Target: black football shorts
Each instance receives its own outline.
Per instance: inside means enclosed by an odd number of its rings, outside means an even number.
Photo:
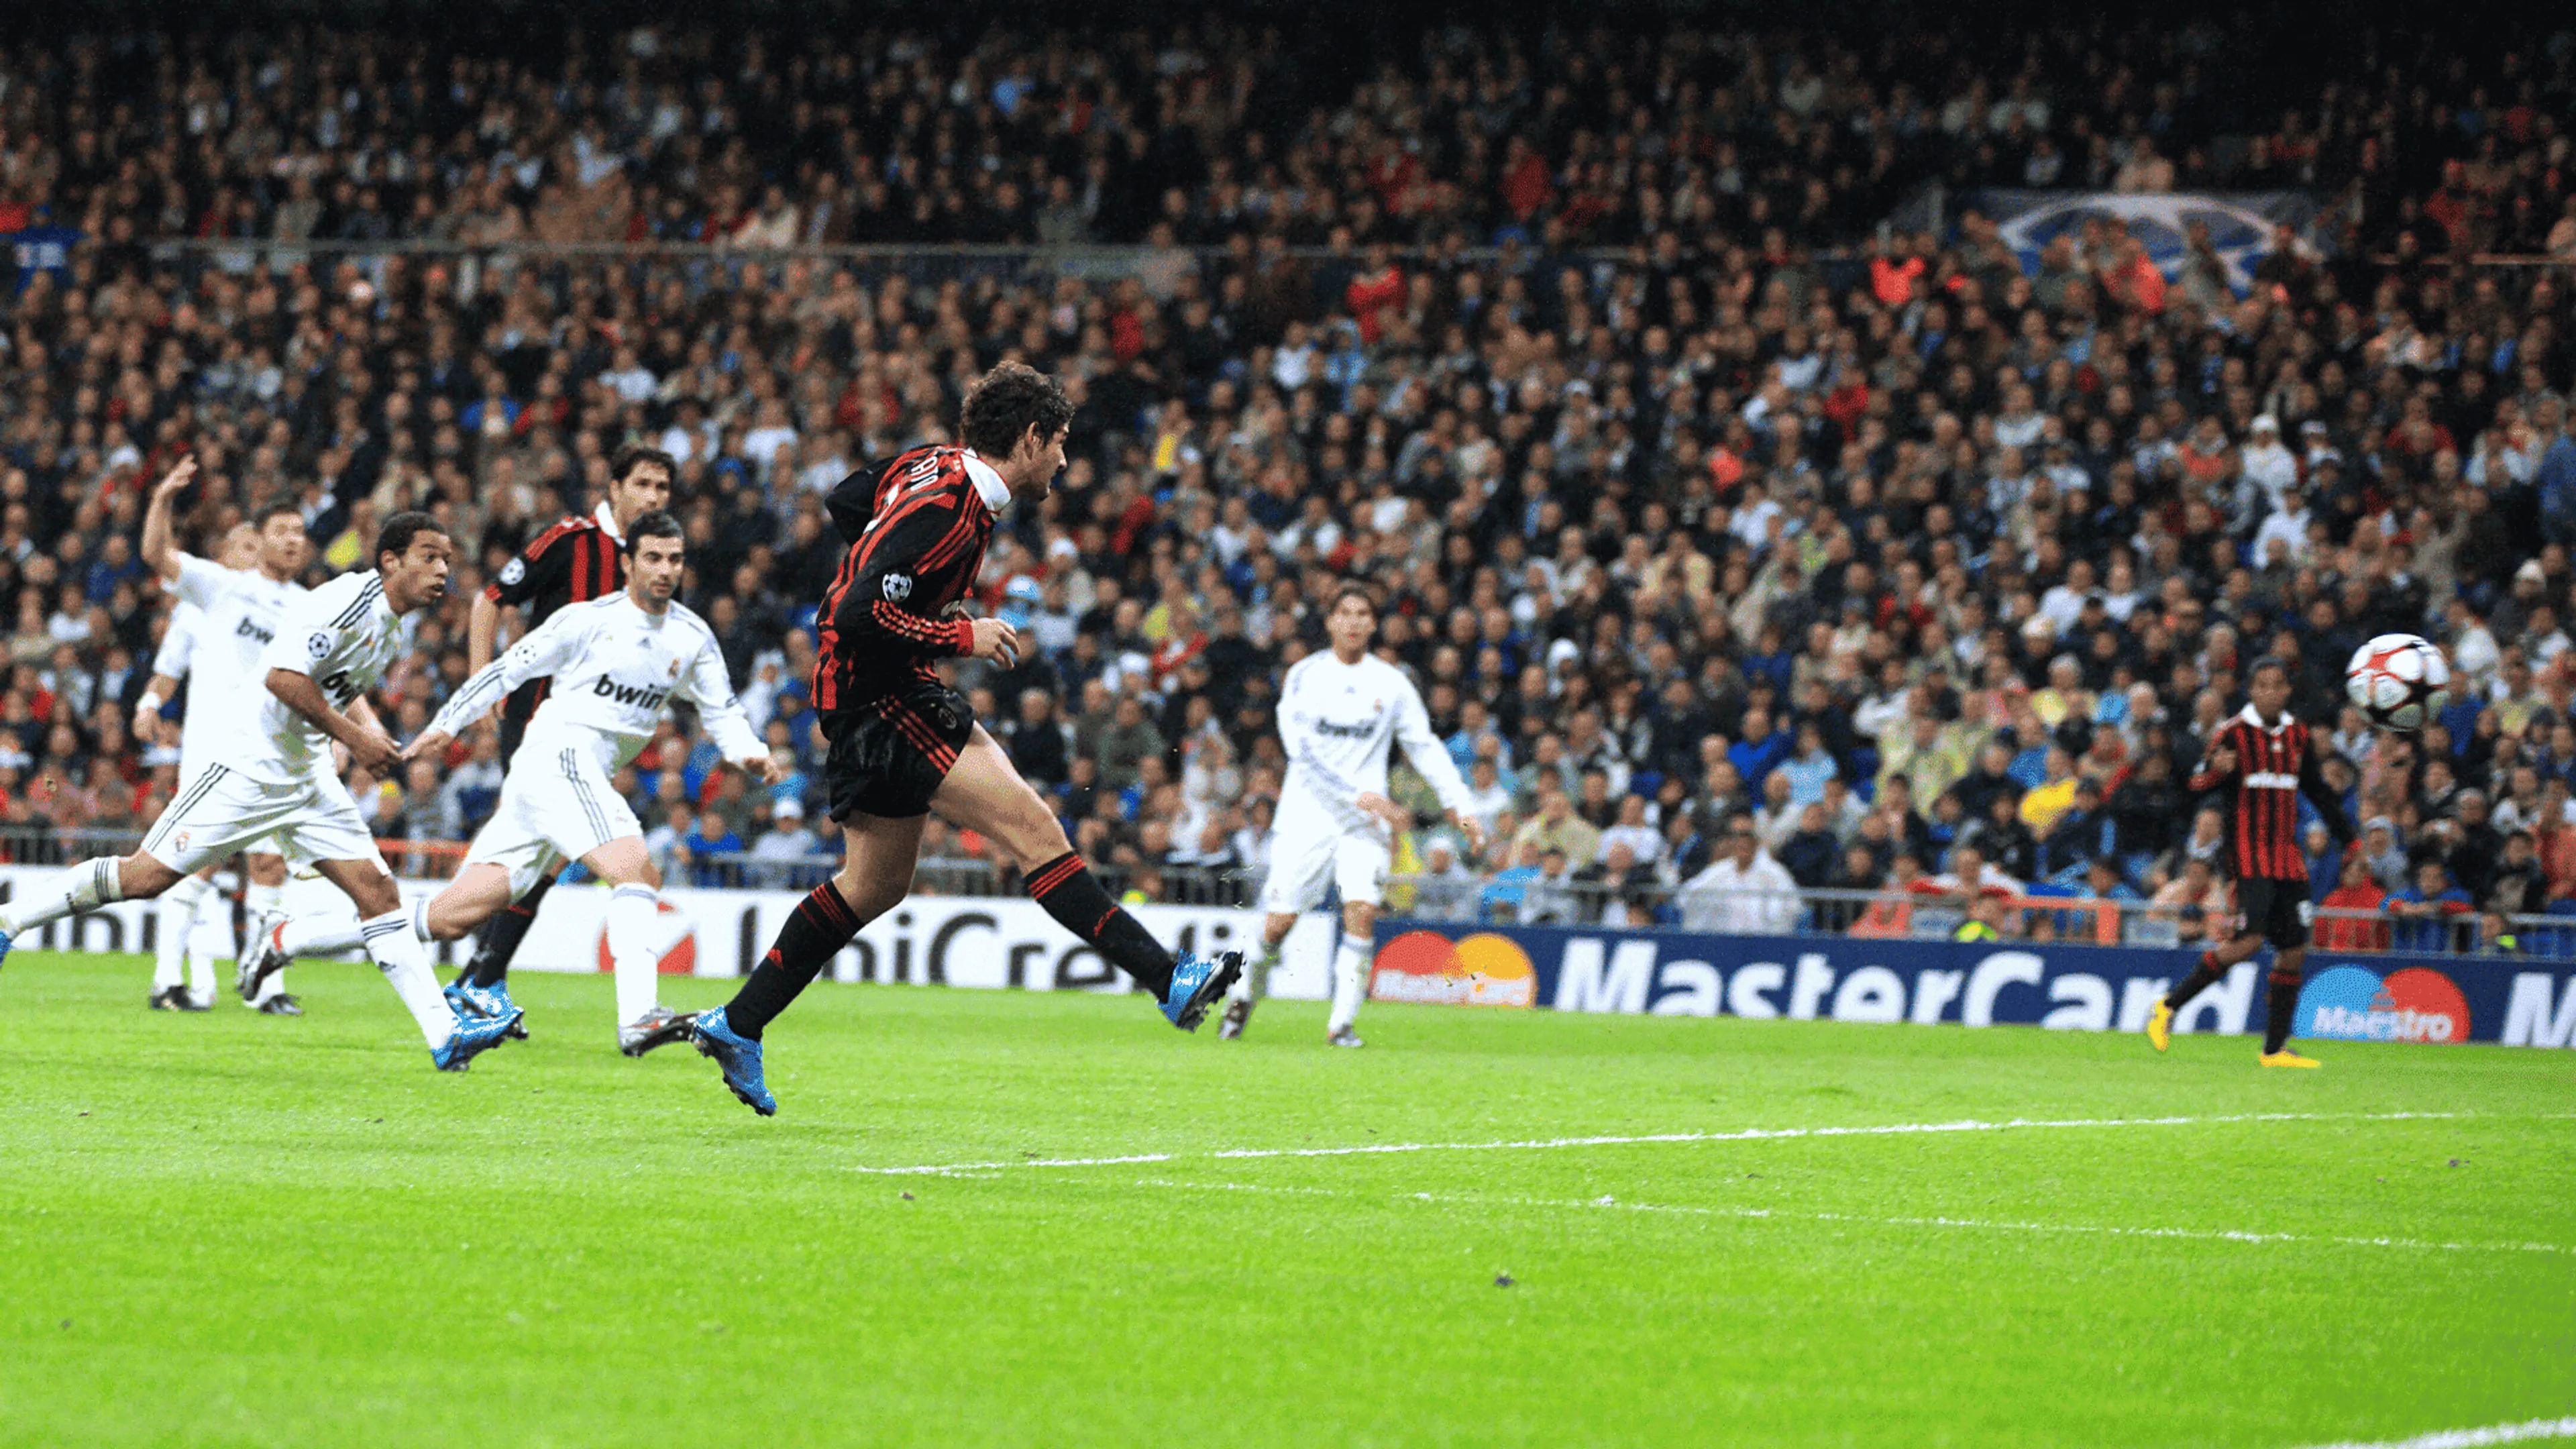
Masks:
[[[2243,877],[2236,883],[2241,934],[2260,934],[2276,949],[2292,949],[2309,944],[2312,906],[2308,898],[2306,883]]]
[[[852,710],[827,713],[821,720],[827,744],[824,772],[830,818],[841,822],[854,813],[890,818],[915,818],[928,812],[930,801],[971,736],[975,721],[963,695],[942,685],[924,681]]]

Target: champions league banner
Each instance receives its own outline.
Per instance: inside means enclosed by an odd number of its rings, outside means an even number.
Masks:
[[[2043,250],[2061,234],[2081,244],[2086,221],[2119,219],[2169,281],[2178,278],[2184,262],[2190,225],[2207,225],[2212,246],[2226,268],[2229,286],[2240,299],[2250,291],[2254,266],[2270,251],[2273,226],[2289,223],[2308,248],[2327,251],[2316,231],[2318,207],[2309,194],[2292,191],[2126,194],[2122,193],[1988,189],[1967,193],[1960,204],[1993,218],[2026,274],[2037,275]]]
[[[1544,928],[1480,929],[1397,920],[1378,924],[1370,986],[1373,999],[1594,1012],[1982,1026],[2013,1024],[2096,1031],[2141,1031],[2155,1002],[2193,967],[2196,950],[1831,937],[1763,937]],[[2505,957],[2400,958],[2311,950],[2292,1034],[2301,1039],[2451,1043],[2469,1041],[2556,1047],[2576,1046],[2576,964]],[[2247,961],[2182,1010],[2176,1032],[2250,1033],[2262,1030],[2267,1006],[2260,965]]]

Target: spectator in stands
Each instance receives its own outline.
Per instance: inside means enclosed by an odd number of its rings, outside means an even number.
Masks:
[[[2390,942],[2390,926],[2386,919],[2359,919],[2338,914],[2346,912],[2369,913],[2376,918],[2382,911],[2388,895],[2371,876],[2368,865],[2358,852],[2346,852],[2342,858],[2339,883],[2320,903],[2321,915],[2314,932],[2317,947],[2330,951],[2362,951],[2387,949]]]
[[[1447,833],[1435,833],[1424,844],[1424,870],[1415,882],[1416,894],[1411,913],[1427,921],[1460,922],[1476,919],[1480,883],[1476,874],[1460,863],[1456,843]]]
[[[1676,898],[1684,927],[1696,931],[1741,935],[1782,934],[1793,929],[1800,915],[1795,882],[1781,865],[1758,847],[1751,816],[1739,814],[1726,823],[1719,856],[1708,868],[1685,883]]]
[[[2452,930],[2460,918],[2472,914],[2477,908],[2468,893],[2454,884],[2447,868],[2438,858],[2427,858],[2416,865],[2409,885],[2389,895],[2384,909],[2398,921],[2393,931],[2393,948],[2404,951],[2439,952],[2460,948],[2466,943]]]
[[[777,803],[771,813],[770,828],[753,842],[748,854],[755,863],[746,873],[746,883],[770,889],[810,888],[811,882],[805,878],[815,870],[814,858],[820,848],[819,837],[806,826],[803,808],[798,802],[791,800]]]

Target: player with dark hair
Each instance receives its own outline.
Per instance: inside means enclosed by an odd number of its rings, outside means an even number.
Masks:
[[[606,496],[588,516],[567,516],[533,541],[472,602],[468,624],[468,671],[479,672],[493,661],[502,609],[527,604],[531,632],[565,606],[615,596],[624,588],[627,539],[638,519],[669,506],[676,464],[668,452],[629,444],[612,456]],[[491,918],[479,934],[474,955],[446,991],[459,1012],[506,1016],[515,1010],[506,987],[507,971],[540,903],[562,868],[559,861],[553,870]],[[514,690],[502,705],[499,743],[502,764],[506,772],[536,711],[548,695],[550,678],[536,677]]]
[[[2156,1051],[2168,1049],[2173,1018],[2184,1005],[2269,941],[2275,953],[2270,975],[2262,1067],[2315,1068],[2320,1063],[2286,1048],[2301,983],[2311,916],[2308,866],[2299,841],[2298,795],[2305,794],[2340,845],[2355,839],[2337,794],[2324,778],[2311,729],[2286,711],[2292,683],[2284,661],[2269,656],[2256,660],[2248,672],[2250,703],[2212,737],[2205,760],[2188,782],[2193,793],[2225,791],[2229,794],[2230,830],[2228,857],[2235,878],[2238,932],[2231,940],[2203,952],[2194,971],[2153,1009],[2146,1031]]]
[[[308,864],[348,895],[360,916],[360,941],[413,1016],[439,1069],[458,1070],[505,1036],[511,1017],[462,1022],[441,995],[427,953],[410,932],[401,894],[351,793],[333,771],[332,745],[342,745],[357,766],[382,775],[398,766],[402,753],[378,721],[366,696],[406,646],[403,618],[445,597],[452,544],[436,520],[426,513],[405,510],[382,523],[373,550],[375,569],[345,574],[291,602],[260,658],[262,688],[244,687],[227,695],[223,755],[205,763],[128,857],[87,859],[0,908],[0,957],[27,931],[122,900],[152,900],[196,871],[259,842],[274,842],[293,864]],[[237,985],[248,1000],[259,985],[249,953]],[[183,460],[173,475],[183,484],[192,464]]]
[[[656,510],[634,520],[628,531],[628,583],[619,593],[558,611],[499,658],[461,684],[403,756],[430,759],[524,680],[547,675],[562,682],[540,708],[489,821],[481,828],[453,882],[411,913],[412,932],[423,942],[457,939],[489,919],[572,859],[613,888],[605,924],[617,995],[616,1041],[627,1056],[687,1037],[689,1018],[660,1006],[656,999],[661,877],[643,842],[643,827],[610,782],[647,745],[672,702],[693,702],[728,761],[773,783],[783,776],[738,704],[711,628],[675,598],[686,562],[683,528],[671,514]],[[336,953],[361,943],[355,921],[280,917],[263,922],[246,974],[262,973],[297,955]]]
[[[220,563],[190,556],[176,546],[173,524],[177,498],[194,477],[191,459],[165,477],[151,494],[141,530],[140,553],[175,598],[170,624],[136,712],[137,737],[150,739],[164,700],[175,693],[182,675],[190,680],[178,739],[180,791],[231,747],[224,733],[237,727],[229,695],[258,688],[260,657],[276,636],[285,615],[307,592],[296,580],[311,552],[302,513],[290,503],[272,502],[230,532]],[[157,898],[155,989],[148,1001],[157,1010],[208,1011],[214,993],[211,960],[193,958],[187,949],[198,919],[210,904],[228,918],[229,909],[218,896],[211,903],[213,863]],[[253,920],[275,908],[288,878],[285,860],[262,842],[245,851],[242,863],[243,900]],[[301,1006],[275,975],[248,1004],[267,1015],[301,1015]],[[203,982],[203,991],[181,985],[182,966]]]
[[[927,810],[992,840],[1048,914],[1155,995],[1168,1021],[1190,1031],[1241,970],[1240,955],[1176,958],[1110,897],[1072,847],[1054,814],[932,665],[938,659],[973,657],[1015,666],[1021,646],[1014,628],[999,619],[968,619],[962,609],[1002,509],[1045,498],[1064,463],[1063,442],[1074,409],[1053,378],[1008,361],[984,375],[964,400],[961,445],[926,446],[902,455],[880,471],[861,470],[836,490],[832,515],[854,540],[820,608],[813,699],[828,746],[824,771],[831,817],[842,826],[846,849],[843,869],[798,904],[764,957],[729,1004],[699,1016],[695,1036],[737,1097],[764,1116],[776,1111],[763,1074],[763,1031],[867,922],[903,899],[910,887]]]

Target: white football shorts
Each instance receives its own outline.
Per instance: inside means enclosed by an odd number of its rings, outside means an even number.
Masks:
[[[508,872],[512,899],[520,897],[561,862],[577,860],[615,839],[642,837],[641,823],[613,785],[593,752],[570,745],[531,741],[514,756],[493,814],[473,840],[464,863],[500,865]]]
[[[1391,867],[1391,848],[1380,827],[1351,828],[1292,805],[1279,812],[1271,845],[1270,868],[1260,893],[1259,908],[1269,914],[1293,914],[1317,908],[1325,899],[1328,884],[1338,887],[1342,902],[1383,903],[1383,882]]]
[[[273,784],[256,780],[224,765],[209,762],[189,779],[143,840],[142,851],[185,876],[254,846],[278,851],[298,870],[317,862],[343,860],[382,861],[368,824],[342,781],[325,773],[295,783]]]

